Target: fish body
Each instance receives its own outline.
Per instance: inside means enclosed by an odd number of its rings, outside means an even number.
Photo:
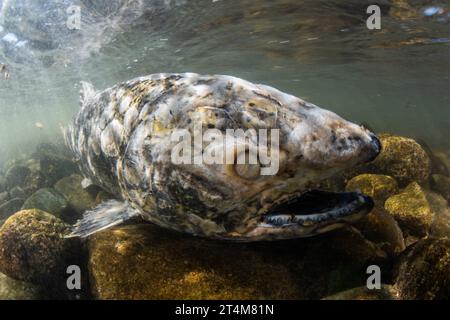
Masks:
[[[86,214],[74,228],[72,236],[86,236],[136,216],[161,226],[195,235],[213,238],[246,241],[281,239],[309,236],[330,230],[357,219],[372,208],[373,204],[370,198],[358,193],[335,194],[312,190],[317,183],[344,169],[374,159],[381,149],[379,139],[365,128],[347,121],[332,112],[271,87],[252,83],[235,77],[223,75],[175,74],[162,73],[136,78],[99,92],[89,84],[83,83],[81,109],[66,132],[66,140],[79,162],[85,177],[117,197],[117,199],[103,204]],[[258,160],[252,164],[240,163],[173,163],[174,149],[181,143],[172,137],[187,133],[194,137],[209,130],[224,134],[230,130],[277,132],[278,169],[273,174],[260,174],[267,166]],[[240,158],[239,150],[249,153],[249,145],[257,143],[251,138],[235,141],[231,148],[219,138],[200,142],[201,154],[207,149],[222,150],[233,159]],[[275,137],[268,134],[269,140],[273,141]]]

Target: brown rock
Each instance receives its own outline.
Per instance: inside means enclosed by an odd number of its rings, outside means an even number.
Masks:
[[[73,264],[80,265],[81,252],[79,239],[67,239],[63,237],[68,234],[70,229],[68,225],[59,219],[50,214],[36,209],[21,211],[8,218],[0,229],[0,271],[12,278],[29,282],[39,285],[56,292],[61,288],[65,288],[66,268]]]
[[[397,180],[399,184],[403,186],[414,181],[420,183],[426,182],[431,171],[430,159],[424,149],[417,142],[412,139],[400,136],[385,134],[380,134],[379,137],[382,144],[382,151],[378,157],[369,166],[369,172],[383,174],[391,176]]]
[[[360,190],[362,193],[371,197],[374,199],[376,205],[383,206],[385,200],[389,197],[397,193],[398,193],[398,184],[392,177],[384,175],[370,174],[362,174],[353,178],[347,183],[346,187],[346,191],[353,191]]]
[[[427,235],[434,218],[433,212],[425,192],[419,184],[413,182],[406,187],[402,192],[387,199],[384,206],[386,211],[390,213],[398,222],[403,231],[407,234],[421,237]]]
[[[395,256],[402,252],[406,247],[402,231],[395,219],[382,208],[376,208],[359,222],[355,224],[356,228],[361,231],[365,238],[378,245],[383,250],[391,256]]]
[[[450,278],[449,274],[450,266],[450,239],[439,239],[429,238],[421,240],[404,252],[397,262],[395,268],[396,279],[395,283],[402,299],[417,299],[421,300],[426,299],[442,299],[446,300],[450,299]]]
[[[123,226],[96,234],[89,239],[89,249],[90,253],[89,266],[93,291],[96,297],[103,299],[312,299],[360,285],[364,285],[366,278],[366,266],[374,261],[384,260],[387,256],[372,244],[363,238],[359,232],[351,230],[342,230],[316,238],[264,243],[242,243],[224,242],[195,238],[162,229],[152,225],[143,224]]]

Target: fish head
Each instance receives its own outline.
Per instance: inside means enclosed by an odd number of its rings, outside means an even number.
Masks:
[[[373,206],[372,199],[358,192],[333,193],[314,189],[319,182],[339,172],[363,163],[372,161],[381,151],[380,141],[374,134],[363,127],[345,120],[336,114],[291,95],[263,85],[257,85],[235,78],[229,77],[205,89],[195,91],[201,93],[193,107],[183,111],[185,122],[178,125],[192,138],[185,146],[192,147],[186,163],[171,161],[169,165],[161,165],[158,176],[162,177],[159,189],[167,207],[177,206],[176,215],[186,217],[184,223],[191,233],[244,241],[282,239],[310,236],[331,230],[358,219],[371,210]],[[169,152],[180,154],[178,138],[171,141]]]

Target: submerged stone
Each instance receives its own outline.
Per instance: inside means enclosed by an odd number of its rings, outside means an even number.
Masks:
[[[21,165],[15,165],[11,167],[10,167],[6,173],[5,180],[5,184],[7,189],[11,189],[17,186],[24,186],[27,179],[31,171],[28,167]]]
[[[385,200],[389,197],[397,193],[398,193],[398,184],[392,177],[384,175],[370,174],[362,174],[353,178],[347,183],[346,187],[346,191],[353,191],[360,190],[362,193],[371,197],[374,199],[376,205],[383,205]]]
[[[96,205],[96,201],[95,196],[90,193],[85,189],[83,188],[81,183],[83,179],[80,175],[73,174],[60,180],[55,184],[54,188],[59,192],[64,195],[69,204],[76,212],[81,213],[89,209],[92,209]]]
[[[354,230],[342,230],[320,238],[258,243],[235,243],[196,238],[162,229],[150,224],[122,226],[93,235],[89,240],[89,267],[95,297],[103,299],[317,299],[331,293],[364,284],[367,276],[365,268],[375,260],[378,264],[386,258],[385,254]]]
[[[386,134],[379,135],[382,145],[382,151],[378,157],[369,166],[370,172],[388,175],[396,179],[400,185],[405,185],[414,181],[420,183],[425,182],[428,178],[431,171],[430,161],[429,157],[421,145],[412,139],[405,137]]]
[[[22,206],[24,202],[24,199],[20,198],[16,198],[8,201],[0,205],[0,219],[5,219],[7,218],[16,212],[19,211]]]
[[[440,193],[446,200],[450,201],[450,178],[443,175],[437,174],[433,174],[431,180],[433,189]]]
[[[429,191],[427,193],[427,198],[434,213],[434,219],[431,228],[430,232],[431,236],[436,237],[442,237],[442,238],[450,236],[450,210],[448,206],[448,201],[439,194]]]
[[[429,238],[421,240],[406,250],[398,260],[395,267],[395,272],[396,276],[395,283],[402,299],[417,299],[421,300],[426,299],[448,300],[450,297],[450,278],[449,274],[450,266],[450,239],[441,239]]]
[[[0,274],[0,300],[33,300],[43,298],[38,287],[32,284],[17,280],[11,278],[1,273]]]
[[[4,203],[9,199],[9,195],[8,192],[1,192],[0,195],[0,206]]]
[[[22,210],[33,209],[38,209],[52,214],[60,218],[68,208],[68,203],[62,194],[51,188],[44,188],[37,191],[26,200],[22,207]]]
[[[11,198],[26,198],[26,194],[24,190],[20,187],[15,187],[9,191],[9,194]]]
[[[425,192],[419,184],[415,182],[413,182],[406,187],[402,192],[387,199],[384,206],[387,212],[389,212],[398,222],[403,231],[405,231],[409,234],[421,237],[426,236],[429,232],[430,227],[433,221],[434,215],[431,207]]]
[[[436,158],[438,158],[440,163],[443,167],[442,169],[434,173],[442,174],[447,176],[450,172],[450,154],[446,152],[442,151],[435,151],[434,154]]]
[[[382,208],[376,208],[353,226],[363,233],[363,236],[367,239],[374,243],[384,251],[391,256],[395,256],[402,252],[406,247],[403,235],[403,233],[395,219]]]
[[[79,239],[67,239],[63,237],[70,232],[70,226],[52,215],[42,211],[33,209],[21,211],[8,218],[0,229],[0,271],[12,278],[36,284],[54,294],[66,289],[66,268],[70,265],[80,265],[81,255]]]
[[[4,192],[6,189],[6,180],[3,174],[1,172],[0,175],[0,193]]]

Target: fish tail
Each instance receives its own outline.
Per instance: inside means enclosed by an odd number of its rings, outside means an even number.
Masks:
[[[129,203],[116,200],[109,200],[102,203],[93,209],[85,212],[82,218],[74,225],[71,233],[65,238],[81,237],[83,238],[105,229],[112,227],[139,215],[138,211],[130,206]]]

